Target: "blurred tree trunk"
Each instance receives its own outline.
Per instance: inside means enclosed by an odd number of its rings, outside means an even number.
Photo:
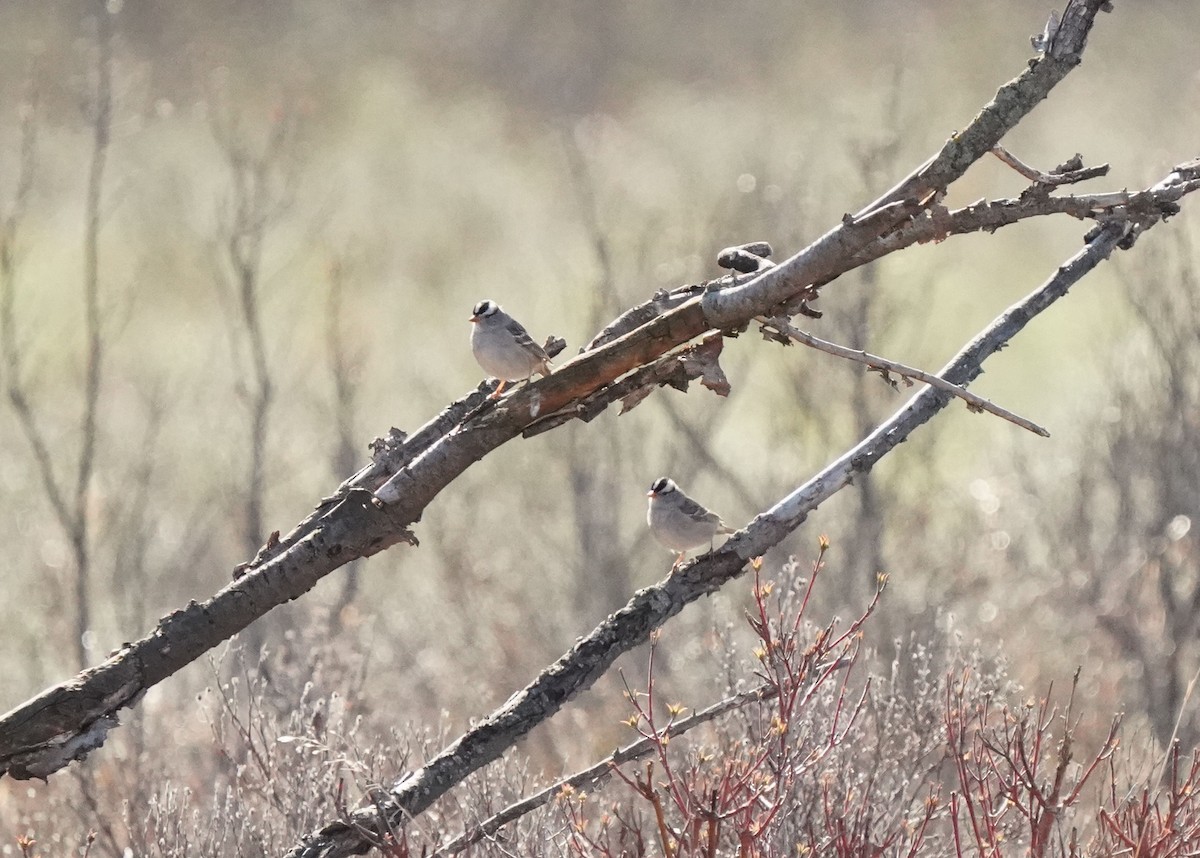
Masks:
[[[35,459],[42,487],[70,551],[71,652],[80,671],[89,665],[94,636],[89,592],[92,574],[90,500],[98,446],[98,416],[105,346],[100,315],[100,237],[104,181],[112,123],[113,14],[103,2],[94,0],[95,50],[83,107],[91,138],[84,206],[82,296],[85,343],[81,416],[78,430],[79,448],[72,477],[62,477],[55,471],[60,456],[38,415],[27,389],[25,356],[16,325],[17,236],[32,191],[36,157],[37,96],[33,84],[23,122],[21,155],[14,200],[7,215],[0,250],[0,332],[8,397]]]
[[[268,355],[267,325],[263,317],[264,245],[294,197],[295,172],[292,158],[296,131],[295,118],[283,109],[274,115],[263,142],[257,148],[229,107],[224,114],[217,112],[212,125],[213,136],[225,160],[231,186],[220,212],[217,243],[218,266],[232,295],[231,342],[242,369],[235,386],[247,409],[246,469],[242,486],[243,512],[237,523],[245,555],[252,556],[269,537],[264,521],[269,422],[274,402],[276,383]],[[261,655],[265,639],[262,626],[248,628],[242,640],[252,668],[261,668]]]
[[[326,299],[325,342],[333,393],[334,443],[331,460],[334,475],[352,473],[360,458],[356,443],[355,413],[358,387],[357,376],[361,359],[350,350],[343,328],[343,312],[351,264],[343,254],[336,254],[327,266],[328,288]],[[330,623],[334,630],[341,628],[344,614],[353,604],[358,593],[362,561],[354,560],[346,568],[339,598],[330,609]]]
[[[1196,266],[1196,242],[1184,232],[1174,231],[1171,243],[1152,256],[1141,257],[1139,270],[1125,275],[1131,318],[1137,322],[1117,351],[1108,370],[1109,412],[1117,417],[1091,436],[1080,458],[1080,469],[1062,500],[1056,532],[1062,541],[1058,562],[1048,572],[1058,579],[1065,605],[1084,604],[1086,617],[1106,634],[1141,691],[1137,698],[1163,747],[1178,739],[1190,747],[1200,738],[1200,718],[1187,703],[1200,669],[1200,548],[1195,529],[1200,510],[1200,278]],[[1037,484],[1035,471],[1024,475],[1027,486]],[[1067,616],[1063,622],[1074,627],[1080,617]]]

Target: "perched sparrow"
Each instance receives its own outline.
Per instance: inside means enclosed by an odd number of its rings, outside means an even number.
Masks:
[[[488,398],[497,399],[508,382],[528,379],[535,371],[545,376],[550,374],[549,358],[544,349],[533,341],[523,326],[511,317],[495,301],[483,300],[473,307],[471,343],[474,356],[484,371],[498,378],[501,382],[497,390]]]
[[[653,536],[661,543],[674,552],[678,553],[673,569],[682,562],[688,550],[707,543],[711,546],[716,534],[734,533],[733,529],[725,525],[718,515],[708,510],[687,496],[670,478],[661,477],[652,484],[647,494],[649,498],[647,521]]]

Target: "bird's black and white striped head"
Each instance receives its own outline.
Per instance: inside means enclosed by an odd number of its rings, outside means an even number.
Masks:
[[[494,316],[501,308],[497,303],[489,299],[485,299],[474,306],[472,313],[471,321],[477,321]]]
[[[678,490],[677,486],[672,479],[665,477],[660,477],[652,483],[647,495],[651,497],[659,497],[669,494]]]

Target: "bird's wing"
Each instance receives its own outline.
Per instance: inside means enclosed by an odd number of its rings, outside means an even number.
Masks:
[[[524,327],[514,319],[510,318],[506,326],[507,332],[511,334],[516,341],[521,347],[540,360],[545,361],[549,361],[549,357],[541,346],[534,342]]]
[[[720,517],[716,514],[708,510],[687,496],[683,496],[680,501],[680,508],[683,513],[694,520],[715,523],[720,523]]]

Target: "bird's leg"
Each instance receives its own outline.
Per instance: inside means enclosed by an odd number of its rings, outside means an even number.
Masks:
[[[494,400],[499,398],[507,383],[507,380],[503,379],[500,379],[500,383],[496,390],[487,398],[491,400]]]

